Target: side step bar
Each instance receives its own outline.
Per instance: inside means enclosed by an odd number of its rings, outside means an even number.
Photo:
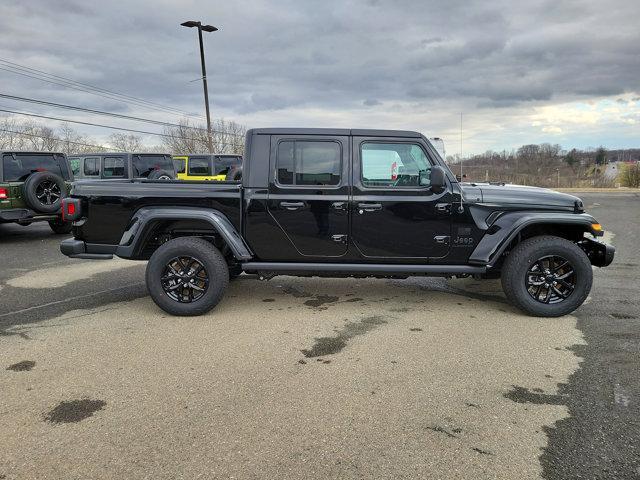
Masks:
[[[456,265],[423,265],[397,264],[393,265],[387,264],[366,264],[322,263],[298,263],[276,262],[247,262],[241,264],[243,271],[289,272],[319,272],[364,273],[409,274],[469,274],[469,275],[486,273],[486,267],[482,266]]]

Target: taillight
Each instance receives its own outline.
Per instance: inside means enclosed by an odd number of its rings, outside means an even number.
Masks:
[[[8,189],[4,188],[0,188],[0,200],[9,198],[8,197],[9,193]]]
[[[64,198],[62,201],[62,206],[61,211],[63,221],[74,221],[78,219],[80,215],[80,199],[72,198]]]

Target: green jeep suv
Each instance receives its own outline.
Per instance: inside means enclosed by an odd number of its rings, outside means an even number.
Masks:
[[[28,225],[36,221],[48,221],[53,232],[61,234],[70,233],[72,226],[71,222],[67,222],[62,218],[61,209],[62,198],[67,196],[73,178],[66,157],[63,153],[45,152],[35,152],[1,151],[0,156],[0,223],[14,222],[23,225]]]

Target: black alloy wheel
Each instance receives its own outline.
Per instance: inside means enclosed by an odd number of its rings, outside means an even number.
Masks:
[[[571,313],[585,301],[591,289],[593,276],[592,265],[586,253],[575,243],[569,239],[548,235],[541,235],[524,240],[518,244],[509,252],[501,268],[501,281],[504,292],[508,301],[529,315],[541,317],[557,317]]]
[[[180,256],[172,259],[167,263],[162,273],[161,282],[162,287],[166,295],[173,300],[180,303],[191,303],[200,299],[206,292],[209,286],[209,277],[206,269],[202,262],[196,258],[189,256]]]
[[[41,204],[45,206],[49,206],[54,204],[60,200],[62,193],[59,185],[54,181],[49,179],[45,179],[36,186],[35,191],[35,195],[38,200]]]
[[[533,299],[541,303],[548,304],[556,304],[564,301],[572,294],[576,286],[576,275],[575,270],[569,261],[562,257],[557,255],[552,255],[539,258],[526,273],[525,278],[526,289]]]

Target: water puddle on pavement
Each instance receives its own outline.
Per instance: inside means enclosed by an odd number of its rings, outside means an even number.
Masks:
[[[388,322],[381,316],[371,316],[356,322],[349,322],[341,329],[337,331],[337,335],[328,337],[322,337],[316,338],[313,346],[309,349],[302,349],[301,351],[305,357],[310,358],[334,354],[339,352],[347,346],[348,341],[359,335],[363,335]]]
[[[107,404],[102,400],[79,399],[79,400],[65,401],[61,402],[53,409],[44,416],[45,420],[51,423],[76,423],[92,416],[96,412],[102,409]]]

